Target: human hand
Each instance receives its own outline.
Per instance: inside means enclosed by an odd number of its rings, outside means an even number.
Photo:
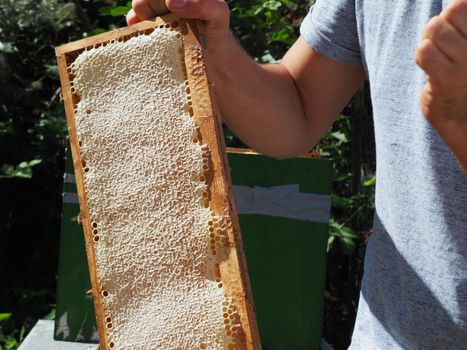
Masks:
[[[423,40],[415,52],[416,63],[428,74],[428,80],[421,94],[420,104],[422,112],[456,155],[467,173],[467,0],[454,0],[440,15],[431,19],[423,33]]]
[[[128,25],[132,25],[141,21],[154,18],[154,17],[166,14],[170,11],[183,18],[198,19],[204,21],[204,34],[206,37],[206,44],[211,48],[222,46],[222,42],[229,36],[229,8],[225,1],[221,0],[132,0],[132,8],[129,12],[126,18]]]

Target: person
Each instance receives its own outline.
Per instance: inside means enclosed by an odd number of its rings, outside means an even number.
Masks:
[[[229,30],[229,8],[223,0],[166,0],[167,9],[182,17],[199,19],[204,22],[205,54],[224,120],[243,141],[263,153],[280,159],[301,154],[309,150],[320,140],[366,77],[369,81],[373,106],[377,155],[377,176],[374,231],[368,244],[357,319],[350,348],[354,350],[393,349],[467,349],[467,0],[419,0],[317,0],[301,26],[301,35],[279,64],[259,65],[244,52]],[[162,0],[135,0],[126,20],[130,25],[160,14],[164,4]]]

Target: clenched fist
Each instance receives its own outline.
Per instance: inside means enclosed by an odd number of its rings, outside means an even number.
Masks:
[[[423,40],[417,49],[415,57],[417,64],[428,74],[428,80],[422,92],[420,103],[422,111],[428,120],[439,133],[458,158],[467,174],[467,0],[454,0],[440,15],[433,18],[427,25],[423,33]]]
[[[132,0],[132,8],[129,12],[126,17],[128,25],[130,25],[162,15],[166,14],[170,11],[183,18],[198,19],[204,21],[204,33],[206,37],[206,44],[208,49],[221,51],[225,41],[230,38],[229,25],[229,8],[225,1],[221,0]]]

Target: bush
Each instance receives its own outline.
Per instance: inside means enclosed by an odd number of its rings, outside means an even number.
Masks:
[[[66,125],[62,107],[59,101],[60,89],[53,49],[56,44],[79,37],[74,4],[54,0],[44,1],[21,1],[2,0],[0,6],[0,107],[0,263],[2,267],[0,295],[0,313],[5,311],[0,318],[0,348],[14,349],[37,319],[50,313],[55,297],[55,276],[57,256],[61,187],[63,168],[63,151],[66,132]]]

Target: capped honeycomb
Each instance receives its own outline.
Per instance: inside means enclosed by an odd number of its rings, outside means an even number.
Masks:
[[[187,22],[159,19],[89,40],[69,44],[57,49],[84,228],[98,324],[101,349],[260,349],[243,253],[222,153],[218,123],[213,117],[201,48]]]

